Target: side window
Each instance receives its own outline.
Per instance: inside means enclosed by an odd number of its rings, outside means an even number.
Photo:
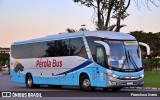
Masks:
[[[43,44],[43,42],[39,42],[37,43],[32,43],[32,58],[39,58],[44,56],[43,47],[44,42]]]
[[[82,38],[72,38],[74,39],[70,39],[70,56],[78,56],[88,59],[88,57],[85,47],[84,43]]]
[[[67,39],[63,40],[54,41],[57,43],[57,48],[56,46],[58,54],[57,56],[69,56],[69,51],[70,53],[69,46],[69,40]]]
[[[32,46],[32,44],[22,44],[20,45],[15,45],[11,46],[11,56],[14,58],[18,59],[31,58]]]
[[[45,42],[44,49],[45,54],[44,57],[52,57],[65,56],[69,56],[69,40],[67,39],[63,40],[58,40]]]
[[[49,42],[45,42],[44,45],[44,53],[45,51],[44,57],[54,57],[56,54],[56,49],[55,51],[56,46],[55,48],[56,44],[55,45],[54,41],[47,41]]]
[[[94,42],[95,41],[100,41],[102,39],[98,37],[86,37],[90,50],[94,61],[96,62],[96,48],[97,46],[101,46],[101,45]]]
[[[21,56],[22,60],[24,58],[31,58],[32,46],[32,44],[24,44],[20,45],[21,49],[22,57]]]
[[[105,51],[104,47],[100,46],[96,48],[96,60],[97,64],[104,66],[105,66]]]
[[[11,46],[11,53],[12,57],[17,59],[30,58],[34,58],[47,57],[51,57],[68,56],[78,56],[88,59],[88,57],[83,40],[82,38],[74,38],[70,39],[58,40],[43,42],[32,43],[28,44],[16,45]]]
[[[102,39],[98,37],[94,37],[91,36],[87,37],[86,37],[90,50],[94,61],[100,65],[105,66],[103,67],[108,67],[106,66],[107,64],[107,63],[105,59],[106,58],[107,59],[105,55],[104,56],[105,52],[105,51],[104,47],[100,44],[93,42],[96,41],[102,41]],[[103,51],[104,53],[102,53]]]
[[[11,55],[13,58],[20,59],[22,57],[22,53],[21,46],[19,45],[12,45],[11,48]]]

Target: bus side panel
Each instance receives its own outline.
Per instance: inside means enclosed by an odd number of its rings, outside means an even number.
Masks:
[[[74,85],[74,79],[76,72],[74,73],[63,75],[60,76],[60,85]]]
[[[94,86],[96,86],[96,80],[93,80],[93,70],[92,65],[88,65],[90,66],[87,66],[83,68],[73,72],[65,75],[61,75],[60,78],[60,85],[70,85],[79,86],[79,81],[81,80],[79,80],[81,72],[82,73],[86,73],[89,77],[91,81],[91,85]]]
[[[91,84],[91,86],[96,86],[96,80],[93,79],[93,69],[91,65],[89,66],[88,66],[78,71],[77,72],[78,77],[76,78],[78,79],[77,84],[79,84],[80,80],[80,75],[84,73],[87,74],[90,80]]]
[[[24,84],[25,82],[25,73],[22,71],[23,69],[22,65],[17,62],[16,63],[15,65],[14,63],[16,60],[11,57],[11,54],[10,56],[10,79],[11,77],[10,81],[13,82],[20,83]]]
[[[108,78],[106,72],[106,68],[103,67],[96,64],[94,64],[94,68],[96,68],[96,75],[97,85],[95,86],[100,87],[107,87],[107,82]]]
[[[51,85],[59,85],[60,84],[59,80],[60,82],[59,76],[55,77],[48,78],[48,84]]]
[[[59,76],[54,76],[55,73],[56,75],[59,71],[58,70],[60,69],[56,68],[52,69],[54,68],[43,68],[45,69],[40,68],[36,68],[34,69],[30,69],[27,71],[32,73],[32,75],[34,84],[44,84],[55,85],[59,85]]]
[[[90,60],[85,59],[81,57],[76,56],[74,57],[67,57],[64,59],[63,57],[62,62],[63,66],[59,68],[59,74],[58,74],[60,78],[60,85],[72,85],[76,86],[74,85],[78,86],[79,84],[78,80],[79,78],[77,75],[77,71],[82,69],[86,67],[88,65],[92,63]]]
[[[93,64],[89,66],[88,66],[83,69],[79,71],[77,71],[78,77],[76,78],[79,78],[81,74],[82,73],[86,73],[89,77],[91,82],[91,86],[96,87],[107,87],[107,75],[105,74],[106,72],[106,68],[99,66],[97,64]],[[77,81],[78,83],[76,84],[79,84],[79,81],[81,80]]]
[[[33,76],[32,75],[34,84],[48,84],[48,78],[45,77]]]
[[[24,84],[25,82],[25,74],[20,73],[16,73],[12,68],[10,71],[11,81],[13,82],[20,83]]]

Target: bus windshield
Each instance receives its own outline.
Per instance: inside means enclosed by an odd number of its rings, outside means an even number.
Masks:
[[[138,46],[138,42],[136,41],[121,41],[109,40],[105,40],[105,41],[110,47],[110,55],[108,57],[108,64],[110,69],[128,70],[137,70],[141,68],[142,68],[142,64],[140,50]]]

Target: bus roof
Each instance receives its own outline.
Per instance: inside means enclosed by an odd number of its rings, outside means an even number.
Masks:
[[[115,39],[120,40],[135,40],[137,39],[133,36],[129,34],[125,33],[118,32],[108,31],[85,31],[84,35],[85,33],[85,36],[92,36],[104,38],[110,39],[114,39],[117,40]]]
[[[125,40],[135,40],[137,39],[133,36],[129,34],[119,32],[103,31],[80,31],[78,32],[66,34],[61,34],[51,35],[44,37],[30,40],[17,42],[14,42],[12,45],[24,44],[29,43],[39,42],[46,41],[57,40],[62,39],[73,38],[77,37],[81,37],[86,36],[84,37],[90,36],[99,37],[109,39]]]

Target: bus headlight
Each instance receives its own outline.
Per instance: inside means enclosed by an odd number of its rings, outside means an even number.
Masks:
[[[118,78],[119,76],[115,74],[110,73],[106,73],[109,74],[107,75],[114,78]]]
[[[114,78],[117,78],[120,77],[114,74],[110,75]]]
[[[144,74],[141,74],[140,77],[143,78],[144,76]]]

